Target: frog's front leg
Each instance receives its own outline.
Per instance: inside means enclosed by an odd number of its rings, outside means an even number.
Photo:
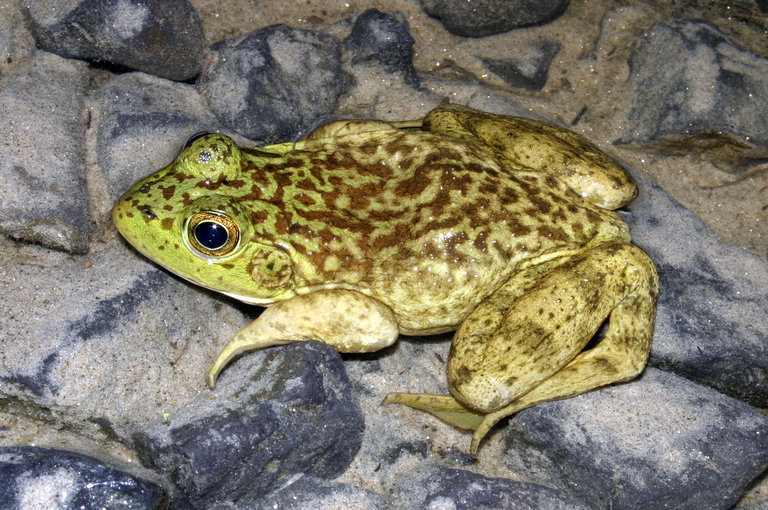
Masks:
[[[391,309],[377,300],[356,291],[340,289],[327,289],[296,296],[287,300],[279,302],[266,309],[260,316],[237,334],[224,348],[206,371],[207,384],[212,388],[219,373],[233,358],[245,352],[292,342],[314,340],[329,344],[340,352],[372,352],[388,346],[395,342],[399,334],[397,320]]]
[[[480,441],[499,419],[541,402],[574,396],[600,386],[633,378],[641,372],[647,360],[655,315],[655,304],[658,291],[658,276],[652,262],[642,250],[630,244],[617,243],[597,247],[557,267],[520,293],[520,281],[513,279],[478,307],[462,325],[454,339],[448,364],[448,381],[452,396],[391,394],[386,401],[401,403],[430,412],[456,425],[474,430],[472,453],[476,451]],[[595,348],[581,352],[605,319],[611,317],[606,335]]]

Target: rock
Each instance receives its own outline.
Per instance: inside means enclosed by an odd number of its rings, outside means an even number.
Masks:
[[[165,496],[161,487],[125,472],[108,467],[89,457],[69,451],[29,446],[15,447],[0,447],[0,505],[6,510],[21,510],[37,508],[113,508],[142,510],[165,508]]]
[[[27,7],[31,18],[38,47],[67,58],[78,58],[111,63],[174,80],[187,80],[199,74],[206,45],[201,22],[196,12],[187,0],[129,0],[111,1],[89,0],[66,2],[46,0],[30,3]]]
[[[238,504],[257,499],[300,472],[328,479],[342,473],[353,459],[361,442],[363,427],[362,417],[352,398],[348,380],[338,353],[326,345],[314,342],[292,344],[247,355],[223,373],[215,392],[203,395],[186,406],[175,410],[168,419],[157,420],[144,427],[134,437],[139,454],[145,463],[165,473],[200,507],[210,507],[214,502],[231,501]]]
[[[768,417],[748,405],[670,373],[648,368],[639,380],[594,391],[571,399],[543,404],[518,413],[510,422],[507,434],[509,443],[508,453],[519,468],[586,501],[591,508],[731,508],[745,489],[768,465]]]
[[[311,31],[295,29],[284,25],[274,25],[250,33],[244,36],[219,42],[211,47],[207,64],[201,76],[200,84],[210,107],[224,126],[249,138],[271,143],[293,139],[332,113],[341,90],[342,80],[340,53],[340,42],[335,37]]]
[[[99,168],[103,177],[101,200],[95,202],[102,214],[107,214],[119,196],[138,180],[160,169],[172,161],[188,137],[200,131],[225,131],[215,117],[207,108],[204,100],[192,86],[173,82],[141,73],[127,73],[113,78],[101,86],[92,97],[94,116],[92,125],[96,132],[96,149]]]
[[[88,77],[87,67],[84,63],[65,59],[40,51],[13,76],[8,79],[0,90],[0,172],[4,176],[0,185],[0,233],[15,239],[42,244],[72,253],[85,253],[88,249],[88,207],[83,170],[85,149],[84,138],[86,119],[83,106]]]
[[[561,48],[560,44],[553,41],[541,40],[527,45],[522,45],[508,58],[501,59],[493,58],[486,58],[482,59],[490,71],[498,76],[511,86],[528,90],[541,90],[547,82],[550,64]]]
[[[137,424],[149,422],[195,399],[201,391],[206,391],[204,369],[221,346],[249,321],[226,300],[186,284],[158,268],[113,237],[97,244],[87,257],[75,257],[36,246],[0,241],[0,294],[14,298],[0,300],[0,311],[7,320],[0,324],[0,345],[3,355],[0,361],[0,400],[16,402],[22,415],[41,416],[74,433],[103,440],[127,443]]]
[[[681,206],[644,174],[633,172],[639,187],[639,196],[624,208],[623,216],[630,226],[634,242],[649,254],[659,269],[661,283],[655,330],[650,359],[652,365],[675,372],[760,407],[768,407],[768,332],[764,327],[768,305],[768,261],[722,241],[695,215]]]
[[[768,145],[768,125],[764,122],[768,115],[768,104],[763,100],[768,94],[768,60],[739,47],[715,27],[706,22],[693,20],[675,20],[656,23],[641,41],[637,50],[630,58],[631,109],[625,131],[620,138],[620,143],[644,143],[666,135],[708,135],[722,132],[751,140],[759,144]]]
[[[504,508],[513,508],[523,510],[551,509],[572,510],[589,508],[566,494],[542,485],[501,478],[490,478],[466,470],[449,468],[433,464],[427,465],[409,473],[398,482],[397,508],[425,509],[442,508],[489,510]]]
[[[505,32],[521,26],[544,22],[560,14],[566,8],[567,0],[546,0],[542,1],[524,0],[474,0],[470,2],[462,0],[421,0],[422,5],[429,15],[439,18],[446,30],[454,34],[467,37],[481,37]]]
[[[330,482],[310,476],[301,476],[298,480],[264,497],[245,503],[240,507],[256,510],[272,510],[278,508],[282,510],[300,510],[314,508],[324,508],[331,509],[350,508],[372,510],[391,508],[382,497],[377,494],[367,491],[350,484]],[[220,510],[224,510],[229,507],[222,506]]]
[[[389,14],[382,13],[376,9],[369,9],[357,18],[350,34],[344,41],[344,48],[353,55],[349,63],[353,66],[360,64],[372,64],[381,67],[385,72],[401,76],[405,83],[413,87],[418,87],[419,80],[412,63],[412,57],[414,40],[408,30],[408,26],[401,13]]]
[[[18,2],[5,2],[0,5],[0,87],[6,78],[14,73],[35,54],[35,41],[30,29],[29,24]]]

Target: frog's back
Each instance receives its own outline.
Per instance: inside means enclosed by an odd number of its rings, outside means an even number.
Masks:
[[[520,167],[484,149],[427,132],[394,130],[330,139],[324,148],[322,140],[312,141],[312,150],[288,152],[278,165],[269,163],[251,170],[258,199],[283,203],[281,215],[274,223],[275,242],[289,244],[299,258],[297,275],[310,285],[337,285],[355,288],[375,296],[391,306],[402,322],[415,324],[428,313],[433,317],[436,331],[439,323],[458,322],[480,301],[501,285],[523,260],[586,245],[596,238],[628,238],[627,226],[613,213],[588,205],[555,178]]]

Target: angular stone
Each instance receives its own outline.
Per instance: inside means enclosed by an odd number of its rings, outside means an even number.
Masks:
[[[768,465],[768,417],[748,405],[670,373],[648,368],[640,379],[591,392],[575,398],[543,404],[521,412],[511,420],[507,434],[511,461],[545,483],[552,484],[584,500],[591,508],[731,508],[745,489]]]
[[[299,472],[329,479],[342,473],[353,459],[362,440],[363,420],[351,394],[348,380],[339,354],[327,345],[314,342],[291,344],[246,355],[223,372],[215,392],[205,393],[188,405],[174,410],[168,419],[157,420],[143,427],[133,438],[144,463],[168,474],[197,507],[210,507],[214,502],[229,501],[239,504],[266,494]]]
[[[95,459],[76,453],[58,449],[27,446],[15,447],[0,447],[0,505],[6,510],[21,510],[37,508],[68,508],[75,509],[118,508],[128,510],[138,510],[164,508],[165,496],[161,487],[122,471],[105,466]]]
[[[768,330],[764,327],[768,305],[768,261],[722,241],[695,215],[675,201],[644,174],[635,171],[634,175],[639,187],[639,196],[625,207],[622,216],[630,225],[634,242],[649,254],[659,269],[661,283],[654,336],[651,348],[651,364],[713,387],[720,391],[760,407],[768,406]]]
[[[439,18],[446,30],[457,35],[469,37],[482,37],[508,31],[521,26],[543,22],[556,16],[562,12],[567,4],[566,0],[474,0],[470,1],[458,0],[421,0],[422,5],[429,15]]]
[[[647,33],[630,59],[630,75],[629,84],[633,92],[626,130],[619,140],[623,143],[647,142],[665,135],[709,135],[723,132],[739,137],[748,137],[757,144],[768,145],[768,104],[764,99],[768,94],[768,60],[740,47],[709,23],[693,20],[674,20],[655,23]]]
[[[418,77],[412,63],[413,46],[414,40],[409,31],[407,23],[399,12],[392,14],[380,12],[376,9],[369,9],[357,18],[350,34],[343,42],[344,48],[353,54],[348,64],[353,66],[363,63],[371,63],[380,67],[386,72],[400,75],[405,83],[416,88],[419,83]]]
[[[208,63],[201,76],[201,87],[210,107],[224,126],[249,138],[270,143],[292,139],[332,113],[341,90],[342,80],[340,53],[340,42],[335,37],[311,31],[295,29],[284,25],[274,25],[250,33],[244,36],[219,42],[211,47]]]
[[[501,59],[497,58],[482,58],[490,71],[497,75],[511,86],[528,90],[541,90],[547,82],[550,64],[561,48],[560,44],[553,41],[542,40],[530,44],[521,46],[508,58]]]
[[[401,477],[398,483],[396,508],[470,508],[480,510],[492,510],[502,508],[512,508],[524,510],[550,509],[555,510],[575,510],[588,508],[579,501],[564,493],[542,485],[502,478],[489,478],[470,471],[428,464]]]
[[[258,497],[241,505],[242,507],[257,510],[273,510],[277,508],[284,510],[301,510],[313,508],[320,509],[338,509],[343,508],[373,510],[383,510],[392,507],[379,495],[349,484],[331,482],[311,476],[301,476],[298,480],[264,497]],[[228,508],[222,505],[221,510]]]
[[[123,0],[106,2],[99,0],[88,0],[69,2],[53,0],[29,2],[28,8],[33,25],[33,30],[39,47],[67,58],[78,58],[112,63],[175,80],[187,80],[199,74],[206,45],[201,22],[196,12],[187,0]]]
[[[83,169],[84,163],[84,137],[86,122],[84,107],[84,95],[88,80],[87,66],[81,62],[67,60],[39,50],[0,90],[0,176],[0,232],[12,238],[42,244],[72,253],[85,253],[88,249],[88,206]]]

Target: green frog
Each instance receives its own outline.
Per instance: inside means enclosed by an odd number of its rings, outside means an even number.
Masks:
[[[654,322],[659,279],[653,263],[643,251],[630,243],[630,229],[615,211],[637,194],[636,186],[625,170],[581,136],[555,126],[527,119],[489,114],[454,104],[442,104],[416,122],[334,121],[320,127],[299,141],[254,148],[237,147],[230,138],[217,132],[192,136],[172,163],[134,185],[118,200],[112,215],[119,232],[144,256],[191,282],[267,309],[229,342],[206,372],[211,389],[219,373],[233,358],[247,351],[298,341],[317,340],[349,353],[377,351],[394,343],[399,335],[431,335],[456,330],[447,364],[448,395],[391,393],[383,400],[427,411],[459,428],[474,431],[471,452],[499,419],[538,403],[574,396],[600,386],[630,379],[641,373],[647,360]],[[592,348],[584,349],[607,318],[604,337]]]

